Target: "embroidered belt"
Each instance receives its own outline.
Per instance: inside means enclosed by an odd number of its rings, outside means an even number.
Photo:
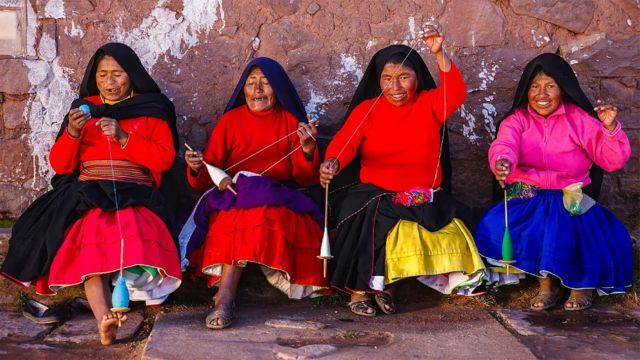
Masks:
[[[97,180],[111,180],[134,183],[149,186],[153,186],[152,180],[148,169],[138,164],[125,160],[93,160],[82,162],[78,181]]]
[[[415,188],[407,191],[399,192],[395,194],[392,198],[392,200],[394,203],[402,205],[406,207],[413,206],[418,206],[425,203],[431,203],[433,200],[433,196],[435,191],[440,190],[429,188],[430,189],[420,188]]]
[[[563,206],[572,216],[576,216],[586,213],[596,202],[590,197],[582,192],[582,182],[577,182],[562,189],[563,197]],[[507,186],[507,200],[526,198],[532,198],[536,196],[537,192],[540,188],[532,185],[520,182],[516,182]]]

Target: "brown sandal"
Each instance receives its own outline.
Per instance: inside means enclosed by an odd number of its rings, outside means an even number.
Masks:
[[[368,317],[372,317],[376,316],[376,310],[372,301],[370,299],[366,300],[358,301],[353,301],[348,304],[350,308],[351,312],[357,315]],[[374,311],[370,313],[367,312],[370,308]]]
[[[397,309],[393,298],[391,295],[385,292],[375,294],[374,298],[376,303],[383,313],[387,314],[391,314],[395,313]]]
[[[560,294],[555,292],[540,292],[532,301],[530,305],[530,309],[536,311],[540,311],[549,309],[557,305],[560,298]],[[542,303],[542,306],[535,306],[538,302]]]
[[[206,327],[211,329],[218,330],[223,329],[231,325],[235,316],[235,311],[236,309],[235,302],[232,302],[230,306],[222,306],[218,309],[214,309],[206,318],[205,323]],[[216,324],[215,320],[219,320]],[[223,322],[220,324],[220,320]]]
[[[578,311],[586,309],[592,306],[593,298],[593,290],[572,290],[570,296],[564,304],[564,310],[569,311]],[[575,305],[572,307],[568,307],[571,302]]]

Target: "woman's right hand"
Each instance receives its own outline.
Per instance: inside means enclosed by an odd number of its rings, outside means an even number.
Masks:
[[[79,138],[81,135],[81,131],[87,121],[91,119],[91,115],[84,112],[78,108],[69,110],[68,119],[67,131],[71,137],[75,138]]]
[[[503,159],[501,159],[496,161],[495,166],[495,176],[496,180],[500,183],[501,187],[504,188],[506,179],[510,172],[511,164],[509,160]]]
[[[190,168],[196,173],[198,173],[202,167],[203,165],[203,156],[201,152],[197,151],[190,150],[186,150],[185,155],[185,160]]]
[[[324,188],[330,183],[334,176],[337,172],[339,168],[339,161],[335,158],[329,158],[323,162],[320,166],[320,171],[319,169],[320,177],[320,185]]]

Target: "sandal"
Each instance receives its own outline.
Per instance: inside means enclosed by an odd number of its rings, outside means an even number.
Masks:
[[[22,314],[28,319],[38,324],[44,325],[55,324],[61,321],[60,315],[54,310],[45,305],[44,304],[32,299],[28,299],[23,305]]]
[[[549,309],[557,305],[558,301],[560,298],[560,294],[555,292],[541,292],[531,301],[530,309],[536,311],[540,311]],[[542,303],[542,306],[535,306],[538,302]]]
[[[391,295],[385,292],[375,294],[374,298],[376,303],[382,312],[386,314],[391,314],[395,313],[397,309],[393,298]]]
[[[572,290],[570,296],[564,304],[564,310],[569,311],[577,311],[586,309],[592,306],[593,298],[593,290]],[[568,307],[571,302],[575,305],[572,307]]]
[[[222,306],[218,309],[215,309],[206,317],[205,324],[206,327],[211,329],[218,330],[223,329],[231,325],[235,316],[235,311],[236,309],[235,302],[232,302],[230,306]],[[218,320],[217,324],[213,321]],[[220,324],[220,320],[223,322]]]
[[[348,304],[350,308],[351,312],[357,315],[368,317],[372,317],[376,316],[376,310],[372,301],[370,299],[366,300],[358,301],[353,301]],[[370,313],[367,312],[370,308],[374,311]]]

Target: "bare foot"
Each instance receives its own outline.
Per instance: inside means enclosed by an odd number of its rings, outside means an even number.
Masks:
[[[104,315],[101,320],[98,328],[100,336],[100,340],[103,345],[109,345],[113,343],[116,338],[117,330],[119,323],[127,321],[127,316],[123,314],[117,313],[113,313],[109,312]]]

